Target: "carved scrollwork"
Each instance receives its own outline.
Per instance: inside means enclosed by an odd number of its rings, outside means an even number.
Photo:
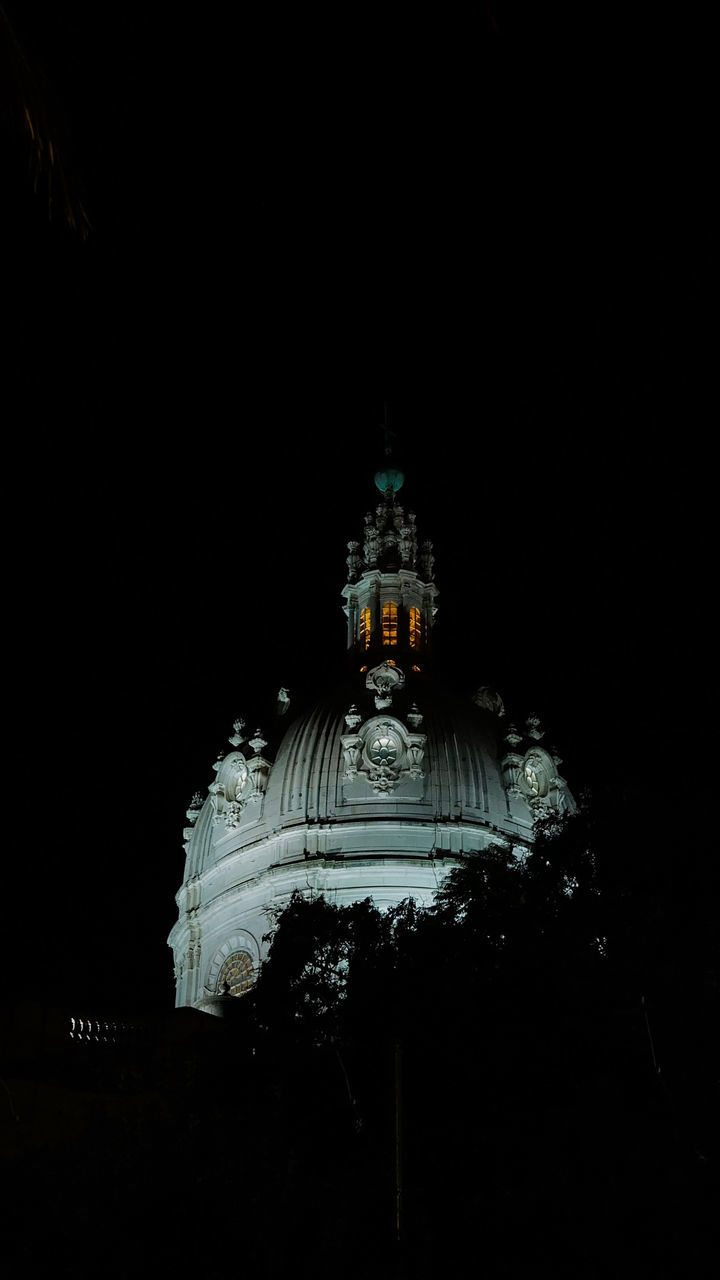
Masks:
[[[526,788],[531,798],[541,799],[547,796],[550,783],[546,761],[543,754],[537,751],[531,751],[526,755],[523,765],[523,780]]]
[[[381,710],[391,706],[393,694],[403,688],[405,681],[405,676],[403,672],[398,666],[386,661],[371,669],[366,675],[366,687],[375,693],[375,704],[377,709]]]
[[[226,806],[225,813],[225,827],[229,830],[233,829],[240,825],[242,813],[245,806],[243,802],[233,801]]]
[[[247,798],[247,788],[250,775],[247,761],[241,751],[235,750],[223,758],[218,764],[216,781],[209,787],[215,803],[215,823],[219,822],[221,817],[225,817],[225,824],[228,828],[237,825],[239,815]]]
[[[271,763],[259,754],[248,763],[249,787],[246,802],[259,803],[264,795],[267,787]]]
[[[344,778],[348,780],[354,778],[357,774],[362,750],[363,738],[355,734],[343,736],[341,740],[344,754],[345,766]]]
[[[515,752],[508,753],[502,760],[503,783],[508,794],[515,797],[523,797],[535,818],[550,811],[563,812],[572,809],[574,805],[565,781],[558,773],[555,761],[548,751],[538,745],[536,738],[522,756]]]
[[[389,772],[379,771],[370,773],[369,778],[372,789],[374,793],[379,795],[392,793],[396,780]]]
[[[521,756],[514,752],[509,752],[503,759],[501,763],[503,782],[504,787],[509,794],[516,795],[521,793],[520,778],[522,768],[523,760]]]
[[[408,735],[407,754],[409,762],[409,772],[411,777],[416,778],[420,778],[424,777],[422,766],[423,762],[426,738],[425,735],[416,733]]]

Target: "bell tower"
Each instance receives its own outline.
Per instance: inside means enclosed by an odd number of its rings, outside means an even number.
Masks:
[[[348,581],[342,592],[345,602],[344,610],[348,620],[347,645],[349,658],[361,670],[381,662],[406,666],[421,671],[430,654],[431,631],[436,611],[435,600],[438,593],[433,580],[434,562],[432,542],[418,540],[415,514],[405,510],[395,499],[404,482],[403,472],[393,465],[388,456],[386,464],[375,473],[374,482],[383,498],[376,509],[365,516],[364,540],[348,542]]]

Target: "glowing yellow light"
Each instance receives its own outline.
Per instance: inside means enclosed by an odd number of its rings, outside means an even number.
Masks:
[[[370,645],[371,635],[371,616],[369,608],[364,608],[360,614],[360,641],[361,645],[364,649],[368,649]]]
[[[415,672],[421,672],[421,668],[417,665],[413,665],[411,669]]]
[[[416,607],[411,607],[409,611],[409,639],[411,647],[419,647],[421,643],[421,619],[420,610]]]
[[[397,646],[398,607],[395,602],[390,601],[384,603],[382,607],[382,642],[383,646]]]
[[[360,673],[366,673],[368,669],[367,665],[364,665],[360,667]]]

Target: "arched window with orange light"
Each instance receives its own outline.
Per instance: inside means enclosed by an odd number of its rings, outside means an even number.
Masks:
[[[360,615],[360,620],[359,631],[361,648],[368,649],[370,645],[371,637],[371,614],[370,609],[366,607],[361,610]]]
[[[388,601],[382,604],[382,642],[383,646],[396,646],[398,642],[398,607],[396,602]]]
[[[416,607],[409,608],[409,642],[411,648],[419,648],[422,640],[422,627],[420,610]]]

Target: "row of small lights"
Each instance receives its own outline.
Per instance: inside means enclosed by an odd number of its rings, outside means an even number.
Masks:
[[[115,1043],[117,1039],[117,1033],[133,1030],[129,1025],[113,1023],[91,1019],[77,1018],[70,1016],[69,1020],[70,1024],[69,1038],[78,1041],[102,1043]]]

